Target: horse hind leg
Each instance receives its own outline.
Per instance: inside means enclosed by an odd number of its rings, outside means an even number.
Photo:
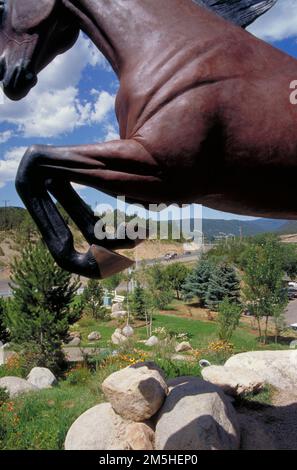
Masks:
[[[74,249],[73,236],[49,195],[46,189],[46,177],[38,163],[45,157],[46,150],[42,152],[36,146],[27,151],[20,165],[16,179],[16,187],[19,194],[32,217],[39,229],[52,255],[58,264],[63,268],[68,271],[84,276],[97,279],[104,278],[123,270],[132,265],[132,261],[115,253],[109,251],[102,247],[92,245],[86,254],[79,253]]]

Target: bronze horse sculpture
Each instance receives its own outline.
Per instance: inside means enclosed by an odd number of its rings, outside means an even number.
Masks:
[[[90,145],[67,147],[35,146],[28,149],[20,165],[16,179],[17,190],[40,230],[49,249],[59,265],[72,272],[92,278],[106,277],[129,266],[131,261],[115,253],[114,249],[135,245],[137,241],[106,239],[99,243],[94,234],[94,226],[97,220],[93,213],[72,188],[71,182],[80,183],[113,195],[125,195],[129,200],[145,204],[162,202],[178,204],[197,202],[213,208],[252,215],[288,218],[297,218],[297,205],[295,201],[297,166],[297,108],[289,102],[290,84],[297,76],[297,61],[241,29],[274,4],[276,0],[256,1],[246,0],[47,0],[0,0],[0,76],[6,96],[14,100],[22,99],[36,83],[38,73],[59,54],[73,46],[81,29],[92,40],[109,61],[121,81],[116,100],[116,113],[120,128],[120,140]],[[50,194],[60,202],[78,227],[91,247],[85,255],[74,250],[72,234],[51,198]],[[243,9],[241,5],[260,7]],[[237,25],[232,23],[232,14]]]

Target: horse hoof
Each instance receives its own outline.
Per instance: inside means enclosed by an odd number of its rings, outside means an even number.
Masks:
[[[89,249],[97,263],[100,273],[100,278],[104,279],[125,270],[133,265],[134,261],[117,253],[108,250],[100,246],[92,245]]]

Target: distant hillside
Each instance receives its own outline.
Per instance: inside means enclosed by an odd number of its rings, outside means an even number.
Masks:
[[[276,232],[280,234],[293,233],[297,233],[297,221],[287,221],[271,219],[261,219],[263,218],[250,221],[215,219],[203,219],[202,229],[205,236],[211,241],[216,237],[229,235],[236,236],[251,236],[262,233],[269,232]],[[19,207],[0,207],[0,231],[7,230],[17,230],[28,216],[27,210]],[[171,237],[172,230],[175,224],[179,224],[180,221],[171,220],[169,223],[169,240]],[[160,229],[160,225],[166,227],[167,223],[162,221],[162,222],[158,224],[158,232]],[[118,222],[125,215],[119,212],[118,217]],[[190,226],[193,231],[194,225],[193,220],[191,220]],[[112,212],[110,215],[110,221],[114,220]],[[125,220],[129,220],[128,216]],[[66,221],[70,223],[70,219]],[[189,221],[185,221],[186,225]]]
[[[24,220],[25,217],[27,212],[25,209],[18,207],[0,207],[0,231],[7,230],[11,230],[18,229]]]
[[[279,228],[277,231],[278,233],[283,234],[293,234],[297,233],[297,220],[291,220],[289,221],[285,221],[283,225],[279,227]]]
[[[282,220],[268,219],[259,219],[248,221],[237,220],[211,219],[203,219],[202,230],[204,235],[208,240],[212,241],[215,237],[224,236],[253,236],[261,233],[270,232],[278,232],[284,224],[288,223]]]

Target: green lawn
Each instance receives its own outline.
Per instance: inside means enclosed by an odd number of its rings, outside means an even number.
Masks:
[[[207,347],[208,343],[217,339],[217,326],[215,322],[209,322],[182,317],[179,315],[170,315],[158,314],[154,316],[153,325],[153,329],[161,327],[165,327],[169,331],[176,333],[188,333],[192,346],[198,349]],[[91,345],[87,339],[88,334],[92,331],[99,331],[102,336],[101,341],[90,343],[95,346],[105,348],[110,345],[110,338],[116,327],[116,323],[97,320],[88,317],[84,317],[75,325],[73,329],[82,333],[82,346]],[[236,352],[261,349],[278,349],[287,348],[287,346],[272,343],[265,346],[259,344],[255,333],[251,331],[247,325],[242,323],[235,332],[232,341]],[[146,339],[146,327],[135,328],[135,337],[136,341]],[[137,347],[148,350],[142,343],[138,343]]]

